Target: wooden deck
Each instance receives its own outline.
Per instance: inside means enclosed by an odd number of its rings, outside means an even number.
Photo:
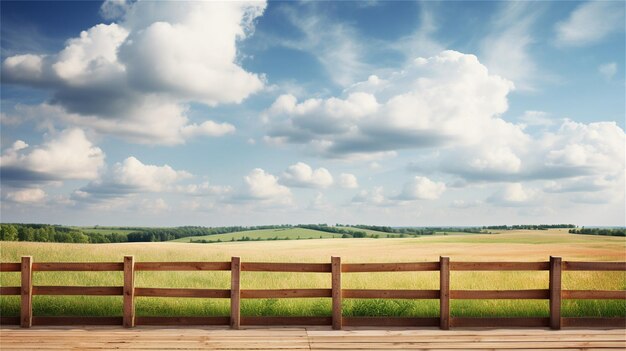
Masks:
[[[0,330],[0,347],[1,351],[18,350],[224,350],[409,350],[621,350],[626,349],[626,331],[622,329],[595,330],[585,329],[573,329],[556,331],[544,329],[458,329],[447,331],[436,329],[377,329],[349,328],[338,332],[327,327],[251,328],[232,330],[221,327],[172,328],[154,327],[139,327],[132,329],[117,327],[35,327],[28,329],[3,326]]]

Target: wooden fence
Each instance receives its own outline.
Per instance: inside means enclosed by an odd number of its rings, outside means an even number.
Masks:
[[[241,262],[240,257],[233,257],[230,262],[135,262],[134,256],[125,256],[122,263],[33,263],[32,256],[21,257],[21,263],[0,263],[0,272],[21,272],[21,287],[0,287],[0,295],[21,295],[21,317],[0,317],[0,324],[18,324],[26,328],[35,325],[122,325],[129,328],[138,325],[228,325],[235,330],[243,325],[332,325],[332,329],[340,329],[345,326],[414,327],[438,327],[445,330],[454,327],[549,327],[553,329],[564,327],[609,327],[626,328],[626,318],[565,318],[561,317],[561,299],[613,299],[626,300],[626,290],[562,290],[561,281],[562,271],[626,271],[626,262],[582,262],[562,261],[560,257],[550,257],[549,262],[451,262],[448,257],[440,257],[439,262],[393,263],[341,263],[341,257],[332,257],[330,263],[273,263]],[[32,316],[32,295],[78,295],[123,296],[123,317],[54,317]],[[515,290],[450,290],[450,271],[549,271],[549,289]],[[134,297],[216,298],[231,299],[231,315],[224,317],[153,317],[135,316]],[[450,316],[450,299],[549,299],[550,313],[548,318],[536,317],[512,318],[474,318]],[[342,299],[440,299],[440,316],[435,318],[393,317],[342,317]],[[436,290],[394,290],[342,289],[341,281],[342,273],[369,272],[412,272],[417,271],[439,271],[440,288]],[[332,298],[332,317],[256,317],[240,315],[240,299],[257,299],[262,298]],[[231,271],[231,289],[196,289],[135,287],[134,275],[135,271]],[[265,290],[240,288],[240,271],[262,272],[331,273],[331,289],[281,289]],[[107,287],[67,286],[33,286],[32,273],[47,271],[124,271],[124,285]]]

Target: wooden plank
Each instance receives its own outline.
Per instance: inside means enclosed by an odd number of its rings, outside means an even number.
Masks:
[[[317,325],[332,325],[332,317],[307,317],[293,316],[285,317],[279,316],[271,317],[243,316],[241,319],[241,325],[283,325],[287,326],[300,325],[310,326]]]
[[[230,298],[230,289],[200,289],[178,288],[135,288],[135,296],[150,297],[171,297],[194,298]]]
[[[570,271],[626,271],[626,262],[582,262],[564,261],[562,269]]]
[[[450,262],[450,270],[455,271],[526,271],[549,270],[549,262]]]
[[[10,295],[21,295],[21,287],[0,287],[0,295],[5,295],[3,296]]]
[[[343,317],[344,323],[345,326],[356,327],[365,327],[363,326],[372,327],[438,327],[440,322],[439,318],[426,318],[420,317],[416,318],[412,317]]]
[[[72,262],[68,263],[50,262],[39,262],[33,264],[33,271],[123,271],[123,263],[115,262],[112,263],[108,262]]]
[[[33,295],[85,295],[104,296],[108,296],[123,295],[123,287],[107,287],[81,286],[33,286]]]
[[[135,265],[135,271],[227,271],[231,269],[231,262],[137,262]]]
[[[0,316],[0,326],[11,325],[20,325],[20,317],[18,316]]]
[[[342,298],[351,298],[374,299],[380,298],[401,299],[439,299],[440,295],[439,290],[386,290],[364,289],[342,289]]]
[[[562,327],[579,327],[602,328],[626,328],[626,318],[622,317],[613,317],[615,318],[607,317],[566,317],[562,319]]]
[[[232,257],[230,271],[231,269],[231,293],[230,297],[231,301],[230,312],[230,325],[231,329],[239,329],[241,324],[240,305],[241,292],[240,291],[240,280],[241,264],[240,257]]]
[[[548,289],[530,289],[528,290],[450,290],[450,299],[550,299],[550,294]]]
[[[331,268],[332,306],[332,328],[336,330],[342,329],[342,296],[341,275],[342,269],[341,258],[332,256],[331,259]]]
[[[561,328],[561,288],[562,290],[561,281],[562,276],[561,269],[561,265],[562,261],[560,257],[556,257],[550,256],[549,290],[550,292],[550,328],[557,330]]]
[[[123,298],[123,326],[127,328],[134,327],[135,325],[135,317],[134,294],[135,289],[134,284],[134,256],[125,256],[123,264],[124,268],[124,275]]]
[[[255,289],[253,290],[249,289],[247,290],[241,290],[241,298],[248,298],[252,299],[265,298],[311,298],[328,297],[332,297],[332,289],[260,289]]]
[[[417,262],[413,263],[346,263],[342,265],[342,272],[348,272],[352,273],[361,272],[394,272],[417,271],[435,271],[439,270],[439,262]]]
[[[550,324],[550,318],[534,317],[492,318],[485,317],[451,317],[451,327],[497,327],[548,327]]]
[[[626,300],[626,290],[562,290],[562,299],[619,299]]]
[[[30,328],[32,325],[32,256],[22,256],[21,259],[21,297],[20,324],[22,328]]]
[[[229,325],[230,321],[230,317],[226,316],[222,317],[163,317],[147,316],[143,317],[137,316],[136,319],[136,325],[168,326],[189,325]]]
[[[21,268],[21,263],[0,263],[0,272],[20,272]]]
[[[123,317],[94,317],[72,316],[33,316],[33,325],[40,326],[44,325],[49,326],[61,326],[84,325],[121,325],[123,321]]]
[[[449,257],[440,257],[440,323],[439,325],[441,330],[448,330],[450,326],[450,264]]]
[[[262,262],[264,263],[256,262],[243,262],[241,265],[241,270],[244,271],[269,272],[319,272],[317,273],[331,272],[331,265],[326,263],[276,263]]]

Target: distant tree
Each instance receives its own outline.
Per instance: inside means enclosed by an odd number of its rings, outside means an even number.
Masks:
[[[2,225],[1,227],[0,236],[0,240],[9,241],[17,241],[18,239],[18,232],[14,225]]]

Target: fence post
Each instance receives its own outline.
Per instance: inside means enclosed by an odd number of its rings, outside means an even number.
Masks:
[[[134,256],[124,256],[124,275],[123,298],[123,326],[127,328],[135,327],[135,317],[134,294],[135,287],[134,286],[134,271],[135,267],[134,262]]]
[[[440,257],[440,329],[444,330],[448,330],[450,327],[450,272],[449,257]]]
[[[30,328],[32,325],[32,256],[21,256],[21,299],[20,324],[22,328]]]
[[[562,288],[561,284],[562,270],[562,261],[561,257],[556,257],[550,256],[550,272],[549,281],[550,303],[550,329],[561,329],[561,292]]]
[[[231,297],[230,326],[233,329],[240,329],[240,274],[241,270],[240,257],[231,257]]]
[[[341,257],[331,257],[331,272],[332,276],[331,280],[332,290],[332,328],[336,330],[342,329],[342,299],[341,276]]]

